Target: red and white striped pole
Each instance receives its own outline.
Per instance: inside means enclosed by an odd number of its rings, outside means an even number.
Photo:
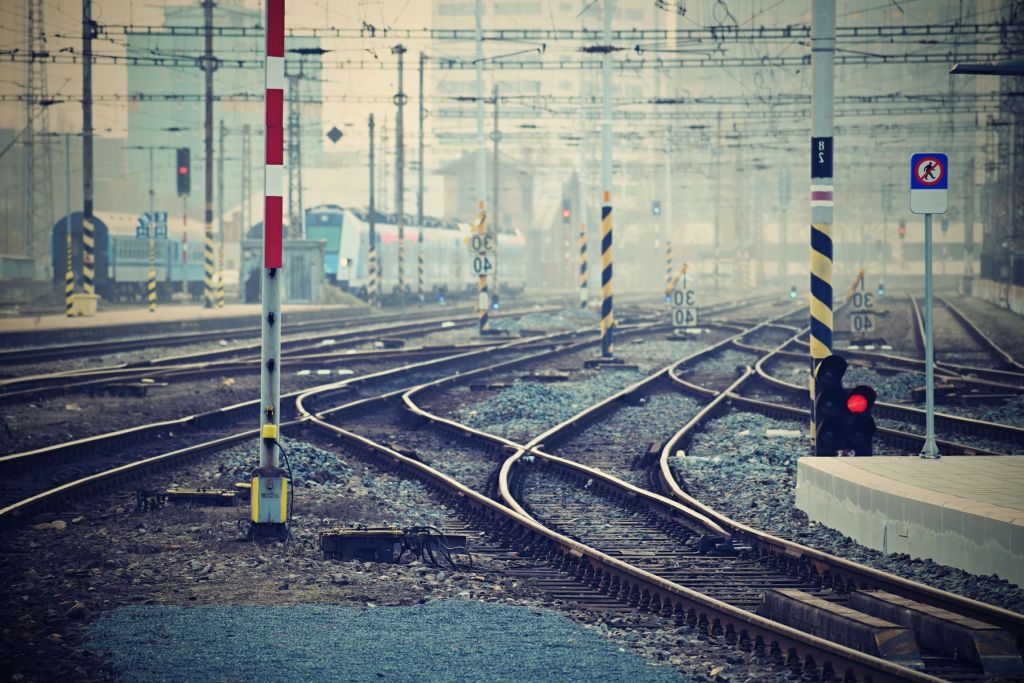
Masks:
[[[254,535],[277,536],[285,533],[288,514],[288,481],[279,461],[281,312],[282,246],[283,126],[285,0],[267,0],[265,85],[265,197],[263,275],[262,283],[261,430],[259,467],[253,474],[251,494],[251,517]]]

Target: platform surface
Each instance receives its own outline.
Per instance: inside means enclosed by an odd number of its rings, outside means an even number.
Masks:
[[[1016,584],[1024,586],[1024,456],[964,456],[927,460],[914,456],[900,457],[841,458],[801,458],[798,463],[796,500],[797,506],[811,518],[879,551],[907,553],[916,558],[926,558],[978,574],[995,574]]]
[[[81,329],[85,328],[133,326],[151,323],[160,324],[211,319],[234,318],[250,318],[258,322],[262,304],[227,304],[221,308],[206,308],[199,304],[180,305],[172,303],[158,306],[152,314],[142,305],[136,308],[122,307],[97,312],[93,317],[69,317],[65,315],[23,316],[0,318],[0,333]],[[284,314],[330,310],[347,311],[354,307],[347,305],[312,304],[287,304],[282,307]]]

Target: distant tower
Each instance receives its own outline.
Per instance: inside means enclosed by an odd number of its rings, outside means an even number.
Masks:
[[[43,0],[27,0],[27,49],[30,57],[26,63],[26,128],[24,136],[24,187],[25,191],[24,208],[24,249],[26,256],[33,258],[38,254],[47,252],[45,248],[40,249],[41,238],[53,224],[52,164],[50,148],[48,117],[46,64],[42,58],[46,53],[46,36],[43,11],[44,5]]]

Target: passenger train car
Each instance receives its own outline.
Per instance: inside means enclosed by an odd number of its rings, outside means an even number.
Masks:
[[[409,216],[406,221],[404,236],[404,288],[407,293],[416,293],[418,286],[418,254],[424,255],[424,291],[431,296],[477,291],[477,279],[472,270],[473,255],[470,250],[471,226],[464,223],[425,218],[420,242],[421,226],[415,224],[415,217]],[[332,205],[320,205],[306,211],[306,238],[325,241],[325,275],[327,280],[365,298],[368,288],[369,215],[364,211]],[[380,265],[381,291],[386,295],[395,295],[399,292],[398,271],[398,237],[397,214],[377,214],[375,224],[377,257]],[[525,239],[519,231],[499,233],[496,262],[496,270],[501,292],[521,291],[525,283]]]

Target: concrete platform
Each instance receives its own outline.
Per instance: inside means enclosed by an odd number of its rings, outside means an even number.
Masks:
[[[849,536],[863,545],[888,553],[906,553],[915,558],[925,558],[977,574],[993,574],[1024,587],[1024,456],[945,457],[934,461],[911,456],[848,458],[806,457],[798,461],[796,503],[810,518]]]
[[[0,319],[0,338],[3,346],[48,343],[65,339],[72,341],[96,340],[118,336],[142,335],[174,331],[194,331],[246,327],[258,328],[261,307],[259,303],[247,304],[229,304],[221,308],[208,309],[199,304],[178,305],[174,304],[160,305],[152,314],[144,307],[121,307],[99,311],[94,317],[68,317],[64,315],[26,316]],[[369,313],[368,307],[334,304],[287,304],[282,307],[285,320],[307,321],[331,318],[361,317]]]

